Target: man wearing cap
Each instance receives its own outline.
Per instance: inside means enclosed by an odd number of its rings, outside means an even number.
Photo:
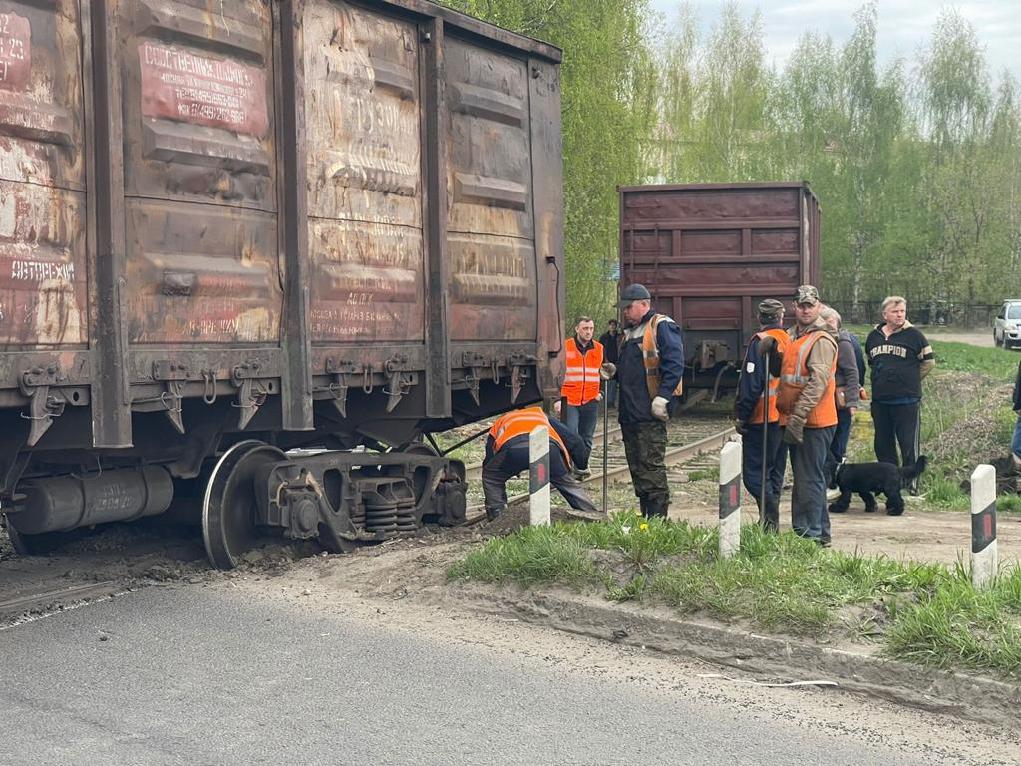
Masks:
[[[651,307],[651,294],[642,284],[632,284],[622,290],[619,304],[625,329],[618,355],[616,377],[619,384],[618,416],[630,472],[643,517],[666,517],[670,501],[665,462],[667,435],[666,424],[670,417],[674,397],[680,394],[684,363],[684,356],[681,330],[670,317],[654,312]]]
[[[837,344],[835,335],[820,317],[822,307],[817,289],[810,285],[801,285],[794,296],[795,325],[789,332],[789,343],[782,356],[777,404],[783,429],[783,441],[789,445],[794,479],[792,493],[792,521],[795,532],[824,546],[830,546],[831,532],[826,500],[825,465],[838,420],[835,397],[835,373],[837,358]],[[775,343],[768,338],[759,344],[766,350],[774,350]]]
[[[598,415],[599,402],[602,398],[600,370],[604,362],[604,349],[601,342],[593,340],[595,325],[590,316],[580,316],[576,322],[574,335],[565,341],[566,368],[564,381],[561,388],[561,399],[556,402],[555,409],[568,427],[576,431],[591,451]],[[576,469],[581,477],[591,475],[586,460],[577,462]]]
[[[773,339],[771,354],[781,356],[789,340],[787,332],[783,329],[784,307],[780,300],[766,299],[758,304],[760,331],[750,339],[741,372],[735,404],[735,414],[738,432],[742,434],[742,474],[745,488],[758,502],[760,524],[768,531],[779,531],[779,500],[786,468],[786,450],[782,448],[781,432],[776,400],[780,380],[776,375],[769,378],[767,388],[767,369],[761,345],[767,338]],[[762,480],[764,464],[766,469],[766,487],[763,493]]]

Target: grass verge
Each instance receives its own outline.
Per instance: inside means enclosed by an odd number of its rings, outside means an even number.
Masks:
[[[746,622],[756,629],[824,639],[878,642],[887,656],[940,667],[992,671],[1016,680],[1021,679],[1021,567],[1004,572],[989,590],[974,591],[965,566],[950,568],[936,564],[900,563],[888,559],[823,550],[791,533],[768,535],[752,524],[742,529],[741,554],[724,561],[717,557],[717,530],[620,513],[605,522],[525,528],[510,536],[494,539],[453,566],[448,575],[453,579],[532,586],[558,584],[602,594],[606,599],[668,605],[685,615],[703,615],[729,622]]]

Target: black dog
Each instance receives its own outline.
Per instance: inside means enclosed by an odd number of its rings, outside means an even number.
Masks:
[[[928,459],[924,456],[919,456],[914,466],[901,468],[892,464],[876,462],[855,464],[844,462],[838,465],[830,482],[830,489],[840,488],[841,497],[829,506],[830,513],[842,513],[848,510],[852,493],[858,493],[865,503],[865,512],[870,513],[875,512],[877,508],[875,493],[883,493],[886,497],[886,511],[888,515],[901,515],[904,510],[904,501],[901,494],[902,486],[920,475],[925,469]]]

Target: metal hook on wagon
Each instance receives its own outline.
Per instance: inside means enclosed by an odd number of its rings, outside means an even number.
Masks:
[[[215,372],[212,370],[203,370],[201,373],[203,380],[203,392],[202,399],[205,404],[212,405],[217,399]]]
[[[372,363],[363,365],[363,378],[362,389],[364,393],[371,394],[374,388],[374,385],[372,381]]]
[[[494,358],[492,361],[492,377],[494,385],[499,385],[501,381],[500,364],[498,359]]]

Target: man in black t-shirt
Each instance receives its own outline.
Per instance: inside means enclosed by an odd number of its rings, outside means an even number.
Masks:
[[[921,380],[936,366],[933,351],[923,333],[906,320],[906,300],[899,295],[885,298],[881,306],[883,321],[870,332],[866,340],[865,351],[871,371],[872,398],[871,413],[875,428],[874,447],[877,460],[897,465],[913,466],[918,456],[919,417],[922,392]],[[899,462],[897,453],[898,445],[902,454]]]

